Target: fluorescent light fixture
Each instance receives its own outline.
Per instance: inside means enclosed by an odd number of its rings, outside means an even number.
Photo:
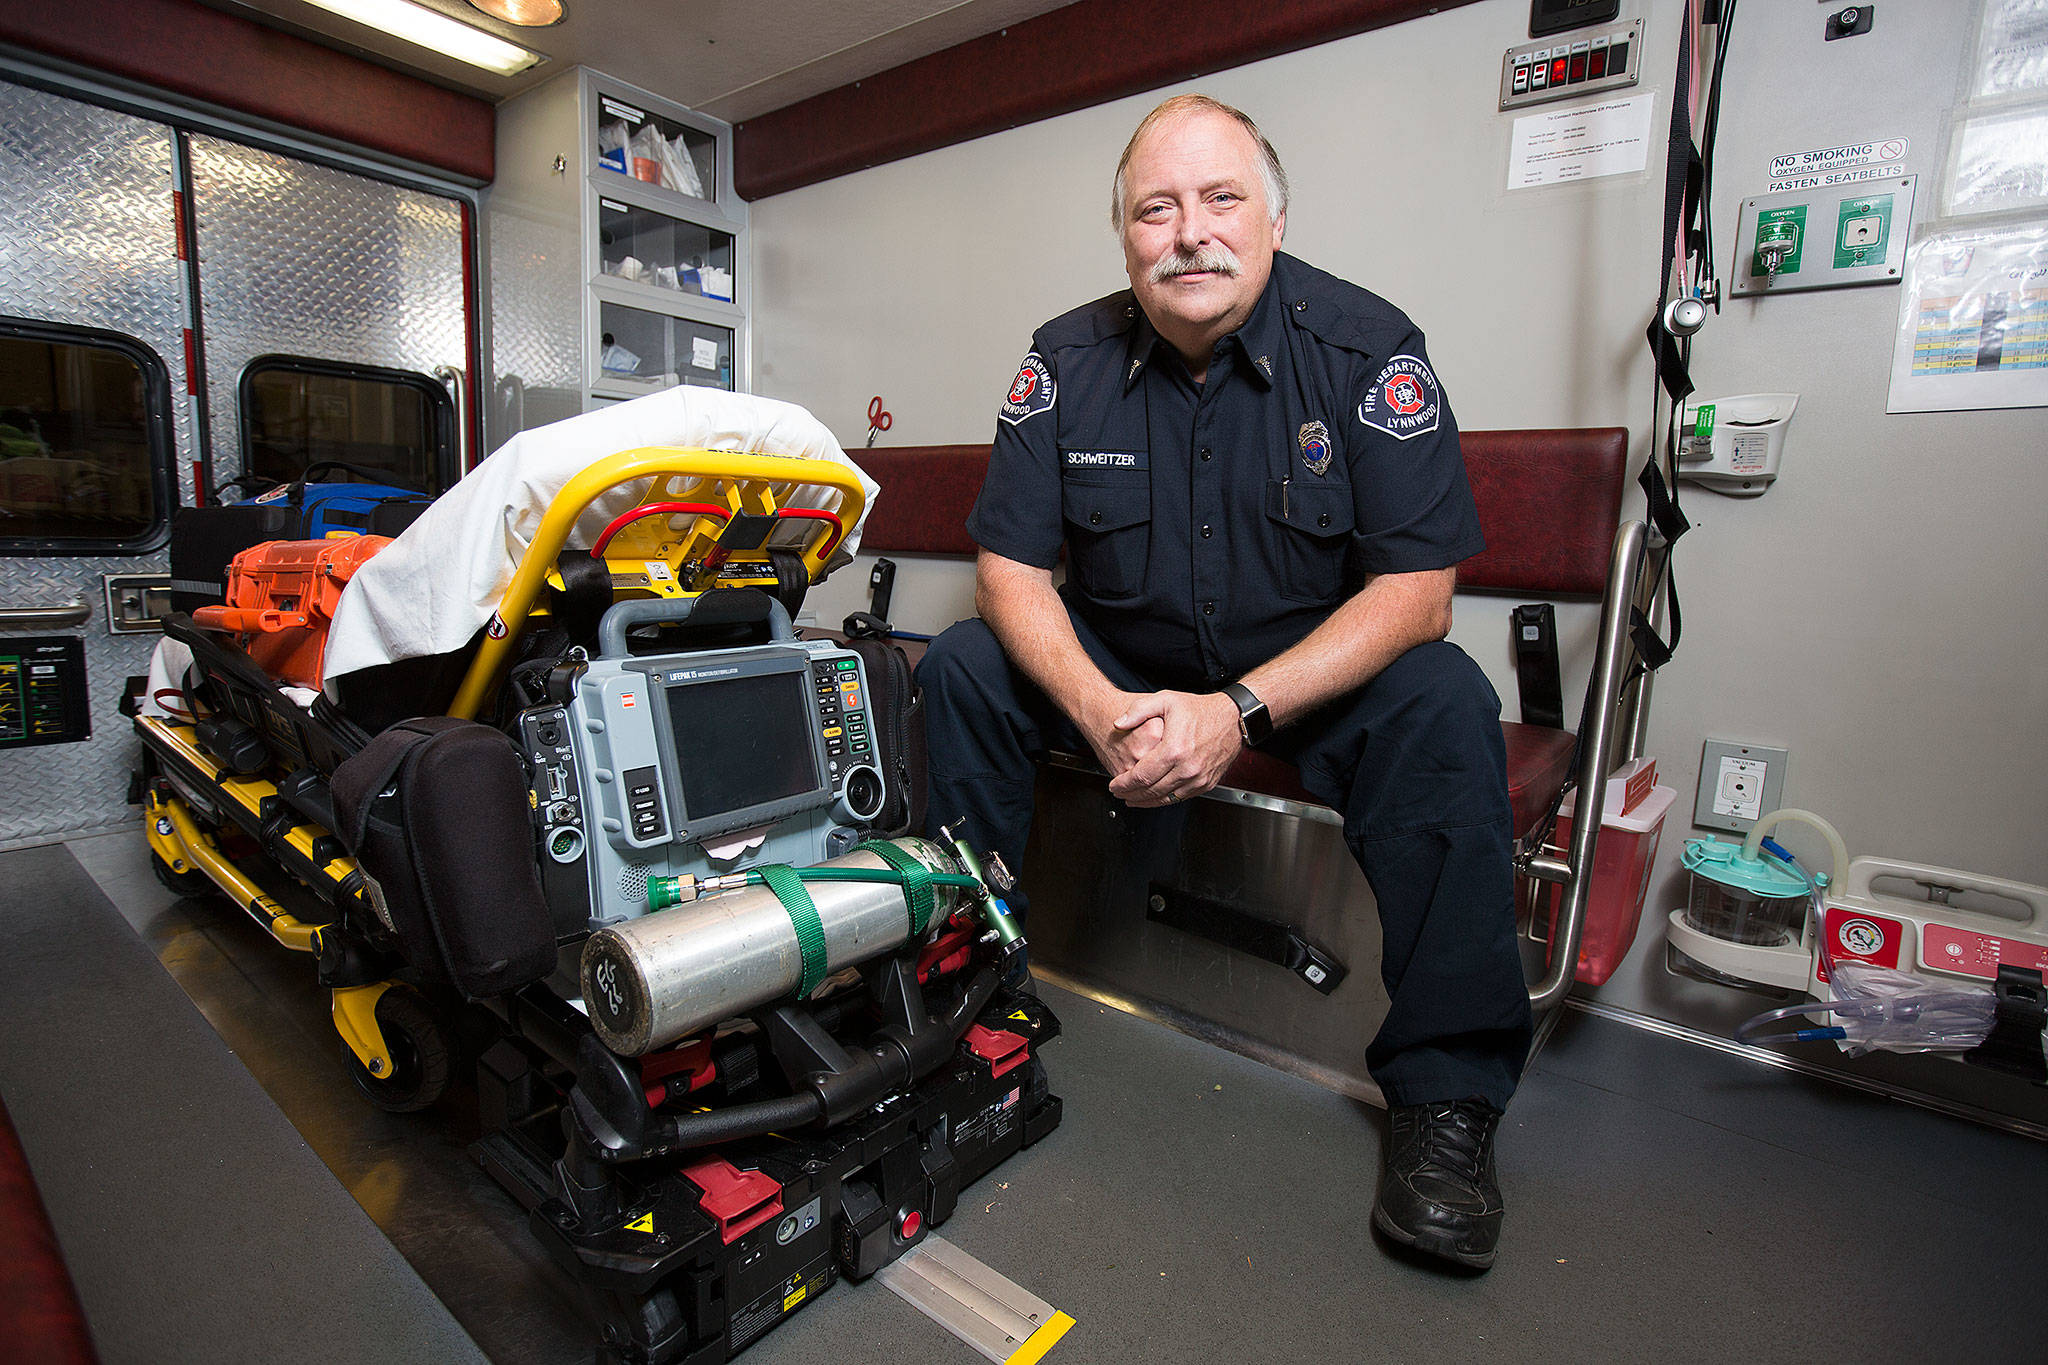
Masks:
[[[305,0],[309,4],[466,63],[506,76],[517,74],[543,60],[543,56],[408,0]]]

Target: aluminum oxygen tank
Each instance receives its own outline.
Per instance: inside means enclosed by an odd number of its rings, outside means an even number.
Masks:
[[[621,1056],[639,1056],[716,1023],[793,994],[802,983],[803,960],[795,928],[776,895],[763,885],[657,911],[598,931],[586,941],[581,962],[581,985],[589,1017],[602,1043]],[[828,975],[894,950],[909,937],[909,914],[902,887],[889,883],[807,882],[806,887],[823,925]],[[960,864],[938,844],[908,836],[891,842],[935,873],[960,873]],[[854,851],[821,866],[888,870],[889,865],[874,852]],[[952,912],[962,891],[938,885],[934,922]]]

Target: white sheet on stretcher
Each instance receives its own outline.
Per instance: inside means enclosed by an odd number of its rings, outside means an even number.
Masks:
[[[436,500],[410,528],[360,568],[341,597],[329,634],[323,670],[328,678],[387,662],[461,649],[496,610],[553,497],[582,469],[607,455],[647,446],[688,447],[830,461],[856,469],[871,511],[880,487],[849,459],[830,432],[805,409],[785,402],[700,387],[678,387],[518,434]],[[569,546],[588,548],[611,520],[642,498],[648,482],[641,479],[602,496],[585,511],[570,536]],[[821,507],[835,496],[827,489],[795,490],[789,505]],[[793,544],[813,523],[801,523],[777,536]],[[843,548],[854,553],[861,537],[858,525],[847,534]]]

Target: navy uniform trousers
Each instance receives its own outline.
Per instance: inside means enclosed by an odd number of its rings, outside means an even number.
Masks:
[[[1515,936],[1511,860],[1512,836],[1498,698],[1481,671],[1457,646],[1438,641],[1411,649],[1366,685],[1278,732],[1262,747],[1297,764],[1306,790],[1343,814],[1343,835],[1377,899],[1383,935],[1382,976],[1392,1004],[1365,1060],[1390,1105],[1408,1105],[1478,1096],[1503,1109],[1520,1076],[1532,1039],[1532,1020]],[[963,832],[1021,871],[1032,815],[1035,758],[1051,749],[1090,753],[1077,729],[1030,680],[1013,668],[988,626],[977,618],[953,625],[935,640],[916,671],[926,704],[931,824],[962,820]],[[1074,617],[1080,644],[1113,683],[1134,693],[1158,690]]]

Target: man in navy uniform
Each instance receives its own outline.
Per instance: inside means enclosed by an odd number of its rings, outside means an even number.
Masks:
[[[928,703],[930,806],[1019,868],[1031,818],[1034,755],[1086,742],[1110,776],[1109,792],[1134,808],[1167,806],[1209,792],[1247,745],[1296,762],[1306,789],[1344,815],[1344,836],[1379,902],[1389,1014],[1365,1055],[1390,1108],[1392,1135],[1373,1220],[1394,1241],[1474,1269],[1492,1264],[1502,1216],[1492,1137],[1530,1047],[1531,1019],[1513,928],[1510,813],[1498,700],[1478,667],[1447,641],[1456,565],[1483,547],[1452,417],[1415,326],[1387,301],[1281,253],[1288,189],[1277,156],[1248,116],[1201,95],[1166,101],[1138,126],[1116,171],[1112,211],[1132,286],[1042,326],[1002,404],[988,477],[968,526],[978,545],[977,620],[959,623],[936,640],[918,672]],[[1064,589],[1052,581],[1062,544],[1069,557]]]

